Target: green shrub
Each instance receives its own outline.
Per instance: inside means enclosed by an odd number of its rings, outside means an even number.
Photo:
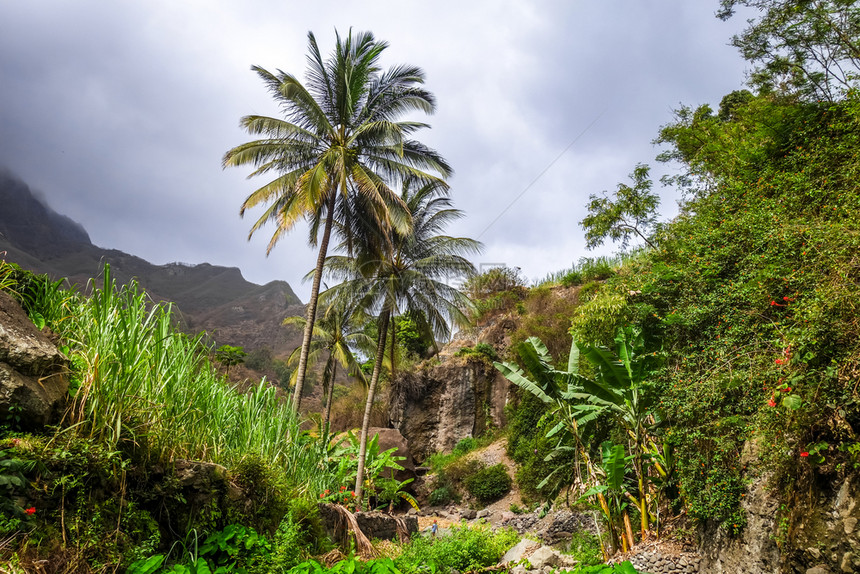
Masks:
[[[471,527],[465,526],[454,526],[446,536],[435,538],[420,537],[414,539],[404,550],[402,555],[395,560],[398,569],[404,572],[414,572],[434,568],[440,572],[448,572],[455,569],[461,572],[480,570],[495,565],[507,550],[519,541],[519,535],[511,529],[501,529],[494,531],[488,526]]]
[[[573,270],[563,275],[560,281],[564,287],[569,287],[578,285],[582,284],[583,278],[582,273],[579,271]]]
[[[595,281],[589,281],[581,287],[578,295],[581,301],[588,301],[592,300],[602,287],[602,283]]]
[[[440,474],[447,480],[456,485],[462,484],[466,481],[468,477],[475,475],[487,466],[480,461],[474,458],[459,458],[450,462],[445,466]]]
[[[472,451],[477,447],[478,443],[476,439],[472,437],[467,437],[460,440],[454,448],[453,450],[453,454],[458,455],[464,455]]]
[[[465,480],[465,485],[469,493],[473,496],[482,504],[487,504],[503,497],[510,491],[512,485],[512,481],[504,464],[499,464],[485,468],[470,476]]]
[[[479,343],[474,347],[463,347],[454,355],[458,357],[475,357],[487,360],[494,361],[499,359],[498,355],[493,347],[486,343]]]
[[[431,506],[443,506],[456,500],[455,494],[449,486],[443,486],[433,490],[428,499],[428,504]]]
[[[302,557],[302,548],[307,548],[306,541],[307,532],[303,532],[300,524],[293,519],[292,512],[285,517],[272,537],[272,547],[269,565],[272,572],[285,572],[299,563]]]
[[[607,279],[615,274],[614,267],[618,265],[618,261],[608,257],[597,257],[595,258],[584,258],[580,260],[579,265],[582,281],[586,282],[603,280]]]
[[[569,555],[582,565],[594,565],[603,563],[603,555],[598,538],[590,532],[583,530],[579,530],[573,533],[569,544],[565,553]]]

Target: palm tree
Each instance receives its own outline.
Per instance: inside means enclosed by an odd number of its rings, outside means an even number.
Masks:
[[[353,348],[370,349],[374,343],[360,328],[366,318],[360,309],[334,302],[315,323],[313,329],[313,337],[307,363],[312,368],[323,356],[327,355],[322,378],[324,401],[324,409],[322,427],[324,434],[328,433],[334,387],[338,364],[347,370],[348,374],[358,379],[362,384],[367,385],[366,377],[352,351]],[[287,317],[282,324],[304,327],[307,320],[301,317]],[[288,362],[293,365],[299,360],[300,346],[290,355]],[[293,382],[298,373],[297,369],[292,376]]]
[[[413,181],[405,181],[400,197],[411,213],[413,225],[407,232],[376,228],[373,219],[360,218],[367,211],[359,205],[351,206],[356,233],[354,255],[327,257],[326,270],[332,277],[346,280],[327,291],[326,298],[358,300],[377,317],[378,332],[374,365],[369,386],[361,432],[355,493],[361,501],[365,460],[371,411],[384,357],[389,325],[395,315],[409,313],[412,318],[421,322],[420,329],[426,329],[440,339],[450,336],[450,322],[461,325],[468,324],[467,311],[472,304],[463,293],[445,283],[444,279],[474,273],[474,267],[462,254],[480,252],[482,245],[472,239],[440,235],[448,223],[463,216],[460,210],[453,208],[445,188],[433,183],[421,185],[416,191],[412,191]]]
[[[451,175],[451,168],[439,154],[408,136],[427,125],[420,122],[399,119],[413,110],[432,114],[436,104],[431,93],[422,88],[425,73],[417,67],[402,64],[381,72],[378,61],[387,44],[367,32],[350,33],[344,40],[336,33],[336,50],[326,59],[322,58],[313,33],[308,34],[309,43],[307,87],[291,74],[278,70],[275,74],[257,66],[252,68],[261,78],[282,110],[283,118],[254,115],[245,116],[239,124],[250,134],[262,137],[230,149],[223,158],[223,167],[253,165],[250,177],[272,173],[278,174],[274,179],[250,194],[243,203],[240,212],[262,205],[268,206],[251,228],[249,238],[267,223],[274,222],[275,229],[267,248],[268,255],[276,243],[303,218],[310,222],[309,243],[319,249],[308,307],[292,405],[294,412],[299,409],[316,311],[322,271],[338,204],[351,196],[361,196],[381,227],[393,227],[405,232],[410,226],[408,211],[389,185],[407,176],[444,186],[442,179]]]

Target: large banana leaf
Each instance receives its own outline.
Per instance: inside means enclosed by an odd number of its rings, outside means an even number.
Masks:
[[[623,445],[616,445],[609,441],[604,441],[601,446],[603,454],[603,469],[606,474],[606,480],[605,484],[612,490],[616,492],[621,492],[623,487],[627,460],[624,447]]]
[[[514,364],[507,363],[493,362],[494,366],[498,370],[512,383],[529,392],[546,404],[551,404],[555,402],[553,397],[547,394],[539,385],[527,378],[522,370]]]
[[[627,389],[631,387],[633,381],[630,373],[625,365],[614,355],[610,349],[600,346],[589,346],[584,349],[584,353],[587,359],[598,368],[602,379],[609,385],[616,388]]]

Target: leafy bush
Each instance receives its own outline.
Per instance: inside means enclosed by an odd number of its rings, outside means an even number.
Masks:
[[[603,563],[603,555],[598,538],[590,532],[586,530],[578,530],[573,533],[565,553],[569,555],[582,565],[597,565]]]
[[[475,449],[478,445],[478,441],[473,437],[467,437],[460,440],[455,446],[452,452],[456,455],[461,456],[467,454]]]
[[[570,287],[582,284],[583,279],[582,272],[575,270],[571,270],[562,276],[560,282],[564,287]]]
[[[511,490],[512,482],[505,465],[500,463],[480,470],[466,479],[465,485],[469,493],[477,499],[482,504],[487,504],[503,497]]]
[[[463,458],[461,457],[447,463],[440,474],[448,481],[456,485],[464,484],[468,477],[475,475],[486,467],[484,463],[475,458]]]
[[[511,344],[509,349],[513,349],[518,344],[525,341],[532,336],[538,337],[545,341],[550,352],[555,358],[566,357],[570,347],[569,329],[571,318],[577,306],[575,298],[569,293],[564,290],[554,290],[546,286],[531,288],[522,303],[525,311],[519,322],[519,328],[511,334]]]
[[[385,557],[367,561],[360,560],[354,556],[351,556],[336,563],[330,567],[324,566],[313,560],[309,560],[301,563],[289,570],[289,574],[400,574],[394,562],[389,558]]]
[[[454,355],[458,357],[476,357],[485,360],[493,361],[499,359],[498,355],[493,347],[486,343],[479,343],[474,347],[463,347]]]
[[[443,486],[433,490],[429,496],[428,500],[429,506],[443,506],[451,502],[457,501],[456,494],[449,486]]]
[[[420,537],[414,539],[403,551],[402,555],[395,560],[398,569],[404,572],[413,572],[435,568],[441,572],[448,572],[454,569],[463,572],[482,569],[495,565],[508,549],[519,541],[519,535],[511,529],[501,529],[494,531],[488,526],[471,527],[463,525],[453,527],[446,536],[435,538]]]
[[[582,286],[579,292],[579,296],[580,300],[585,301],[589,301],[593,299],[602,287],[601,283],[597,281],[589,281]]]
[[[607,279],[615,274],[614,268],[619,264],[618,260],[607,257],[597,257],[595,258],[584,258],[580,260],[579,265],[580,274],[583,282],[598,281]]]

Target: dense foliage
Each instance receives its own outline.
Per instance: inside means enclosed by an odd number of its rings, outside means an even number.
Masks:
[[[857,433],[860,428],[860,397],[855,386],[860,367],[860,334],[856,298],[860,275],[857,177],[860,127],[860,98],[853,90],[840,102],[826,103],[739,92],[726,97],[717,115],[707,106],[680,109],[677,121],[662,129],[659,140],[671,146],[662,159],[679,161],[685,170],[675,181],[684,185],[688,195],[681,214],[657,236],[659,247],[635,257],[574,313],[572,332],[584,340],[608,342],[617,327],[631,322],[640,328],[650,349],[666,355],[666,365],[653,375],[660,417],[670,424],[657,432],[667,444],[674,445],[681,490],[692,516],[720,521],[732,531],[744,527],[739,505],[747,475],[740,454],[750,439],[787,487],[818,474],[847,473],[857,465]],[[786,489],[787,497],[800,496],[798,488]]]

